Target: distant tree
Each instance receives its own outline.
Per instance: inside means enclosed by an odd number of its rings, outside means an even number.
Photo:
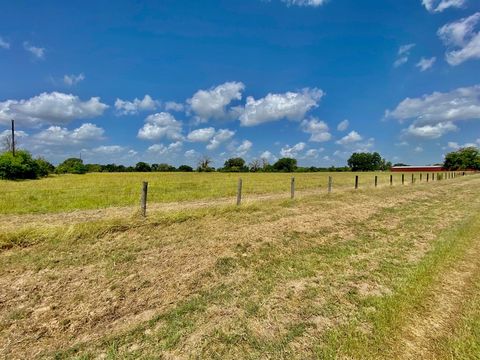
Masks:
[[[73,174],[85,174],[87,171],[87,167],[83,164],[83,160],[78,158],[69,158],[57,166],[56,171],[57,173],[62,174],[68,173]]]
[[[156,171],[163,172],[173,172],[177,170],[175,167],[168,164],[162,163],[163,164],[158,164],[157,169]],[[152,169],[153,171],[153,168]]]
[[[251,161],[249,165],[249,170],[252,172],[259,172],[262,168],[262,164],[260,160],[256,159],[255,159]]]
[[[368,171],[385,170],[388,164],[382,158],[378,152],[370,153],[362,152],[364,153],[353,153],[351,157],[348,160],[348,165],[352,171]]]
[[[0,140],[0,150],[5,151],[12,151],[13,147],[12,135],[9,133],[7,134],[2,136]],[[18,142],[15,138],[15,148],[18,148]]]
[[[474,147],[469,147],[463,148],[457,151],[448,153],[445,157],[445,160],[443,165],[446,169],[451,170],[465,170],[469,169],[476,170],[480,170],[480,153],[478,148]]]
[[[103,168],[102,165],[98,164],[86,164],[85,167],[86,165],[87,172],[102,172]]]
[[[284,172],[293,172],[296,170],[297,166],[297,160],[292,158],[282,158],[273,164],[273,168],[275,171]]]
[[[231,158],[225,161],[224,166],[221,170],[221,171],[230,172],[241,172],[248,171],[245,160],[239,157],[235,158]]]
[[[210,172],[214,171],[214,168],[210,166],[212,162],[211,158],[207,156],[203,156],[198,162],[197,171],[202,172]]]
[[[401,163],[396,163],[392,166],[396,167],[403,166],[409,166],[407,164]]]
[[[179,165],[178,171],[183,172],[192,172],[193,170],[194,169],[190,166],[186,165],[181,165],[180,167]]]
[[[135,166],[135,171],[138,172],[151,172],[151,167],[148,163],[142,162],[138,162]]]

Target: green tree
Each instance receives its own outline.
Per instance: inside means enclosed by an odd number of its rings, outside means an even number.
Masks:
[[[226,161],[225,161],[223,170],[221,171],[232,172],[241,172],[248,171],[245,160],[239,157],[235,158],[231,158]]]
[[[178,171],[183,172],[192,172],[193,170],[194,169],[190,166],[186,165],[181,165],[180,167],[179,165]]]
[[[62,174],[68,173],[73,174],[85,174],[87,171],[87,167],[83,164],[83,160],[78,158],[70,158],[65,160],[65,161],[58,165],[56,169],[57,173]]]
[[[282,158],[273,164],[273,168],[275,171],[284,172],[293,172],[296,170],[297,166],[297,160],[292,158]]]
[[[351,157],[348,160],[348,165],[352,171],[367,171],[386,170],[387,164],[391,167],[391,163],[387,163],[382,158],[378,152],[370,153],[362,152],[364,153],[353,153]]]
[[[135,171],[138,172],[151,172],[152,169],[151,168],[149,164],[144,162],[138,162],[135,166]]]
[[[480,170],[480,153],[478,148],[474,147],[467,147],[454,152],[448,153],[445,157],[443,166],[449,170]]]
[[[39,164],[37,160],[34,160],[29,152],[21,150],[17,150],[15,156],[10,152],[6,152],[0,155],[0,179],[12,180],[21,179],[36,179],[43,175]]]

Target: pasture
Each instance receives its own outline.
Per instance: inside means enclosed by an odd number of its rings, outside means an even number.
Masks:
[[[142,181],[149,181],[149,193],[148,198],[150,203],[184,202],[232,197],[236,195],[238,178],[243,178],[243,193],[245,198],[261,194],[284,193],[288,195],[290,188],[290,180],[293,175],[296,180],[296,188],[298,192],[309,190],[326,191],[329,176],[333,177],[333,191],[353,189],[355,175],[359,175],[359,188],[374,188],[374,177],[378,175],[378,186],[389,186],[390,172],[352,173],[336,173],[244,173],[240,174],[230,173],[93,173],[82,175],[54,175],[45,179],[13,182],[9,181],[0,181],[0,214],[15,214],[46,213],[138,205]],[[393,182],[396,187],[401,184],[401,174],[393,173]],[[411,182],[411,174],[406,174],[405,181],[407,185]],[[415,174],[417,182],[421,174]]]
[[[394,174],[394,186],[389,186],[389,174],[360,174],[360,190],[353,190],[354,173],[295,174],[299,197],[289,200],[290,174],[244,174],[245,196],[253,199],[239,207],[233,204],[239,174],[91,174],[84,176],[59,176],[37,181],[0,183],[3,189],[19,192],[17,196],[2,194],[0,225],[0,319],[0,352],[4,358],[107,359],[143,358],[262,359],[348,358],[353,359],[452,359],[477,358],[480,353],[480,255],[480,176],[475,175],[440,181],[411,184],[400,186],[400,174]],[[116,206],[138,205],[142,180],[150,181],[150,202],[174,206],[153,208],[145,219],[125,212],[112,216],[77,218],[65,211]],[[334,176],[334,193],[326,194],[327,176]],[[380,176],[378,189],[372,188],[374,175]],[[275,195],[254,201],[254,196],[271,193]],[[6,226],[14,217],[16,226]],[[198,206],[196,200],[210,200]]]

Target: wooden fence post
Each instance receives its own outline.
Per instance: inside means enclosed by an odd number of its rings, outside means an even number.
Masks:
[[[422,179],[422,175],[424,174],[420,173],[419,180],[421,183]]]
[[[292,177],[291,180],[291,199],[294,199],[295,197],[295,177]]]
[[[379,186],[378,185],[378,176],[375,176],[375,187]]]
[[[237,193],[237,206],[239,206],[241,205],[242,197],[242,188],[243,182],[241,178],[240,178],[238,182]]]
[[[144,181],[142,186],[141,203],[141,215],[146,218],[147,201],[148,184],[149,183]]]
[[[414,184],[414,178],[415,180],[414,175],[415,174],[412,174],[411,179],[411,183]]]
[[[403,173],[402,175],[402,185],[404,185],[405,180],[405,176]]]
[[[393,175],[390,175],[390,186],[394,185],[393,184]]]
[[[429,180],[429,173],[427,173],[426,176],[426,181],[428,184]]]
[[[331,176],[329,176],[328,183],[328,193],[331,193],[332,191],[333,180]]]
[[[359,181],[358,182],[359,178],[359,177],[357,174],[355,177],[355,189],[358,189]]]

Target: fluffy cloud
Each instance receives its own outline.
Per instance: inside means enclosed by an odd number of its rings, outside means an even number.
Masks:
[[[344,120],[337,125],[337,130],[340,131],[346,131],[348,129],[349,125],[349,121],[345,119],[346,120]]]
[[[276,121],[285,118],[291,120],[301,120],[309,110],[318,106],[318,103],[324,94],[322,90],[316,88],[312,89],[307,88],[299,92],[289,92],[282,94],[269,94],[262,99],[256,100],[252,97],[248,97],[240,118],[241,125],[246,126],[253,126],[268,122]]]
[[[162,144],[155,144],[149,147],[147,151],[151,153],[153,153],[157,155],[165,155],[165,154],[173,152],[178,151],[182,148],[183,144],[181,141],[177,141],[172,143],[167,146],[166,146]]]
[[[141,111],[152,111],[156,110],[160,103],[159,101],[155,100],[148,94],[142,99],[135,98],[133,101],[129,101],[118,99],[115,102],[115,106],[118,115],[131,115],[136,114]]]
[[[87,151],[88,152],[96,154],[109,155],[121,154],[122,153],[128,151],[128,148],[122,146],[116,145],[111,145],[107,146],[100,146]]]
[[[408,62],[411,50],[415,47],[415,44],[408,44],[400,46],[397,56],[398,55],[397,59],[394,63],[394,67],[399,67],[404,64]]]
[[[82,73],[78,75],[70,74],[72,75],[64,75],[64,76],[63,80],[66,85],[71,86],[75,85],[84,80],[85,78],[84,74]]]
[[[207,144],[207,149],[209,150],[213,150],[217,148],[223,143],[227,141],[233,137],[235,133],[236,132],[226,129],[219,129],[215,134],[208,145]]]
[[[180,112],[184,110],[184,106],[183,104],[172,101],[167,101],[165,104],[165,110],[167,111],[171,111]]]
[[[438,30],[438,35],[449,49],[446,54],[446,60],[450,65],[455,66],[471,59],[480,59],[480,31],[476,29],[480,19],[480,11],[471,16],[445,25]]]
[[[364,139],[363,138],[360,134],[355,131],[351,131],[348,135],[345,136],[341,139],[335,142],[338,144],[341,145],[346,145],[351,144],[362,141]]]
[[[145,121],[145,125],[140,129],[137,136],[141,139],[150,140],[157,140],[163,138],[167,138],[173,140],[182,140],[182,123],[174,118],[171,114],[165,112],[161,112],[148,116]]]
[[[326,123],[315,118],[312,118],[308,120],[303,120],[301,124],[302,130],[307,133],[312,134],[309,141],[314,142],[323,142],[327,141],[331,139],[331,135],[329,132],[329,128]]]
[[[1,37],[0,38],[0,48],[5,49],[10,49],[10,43],[5,40]]]
[[[319,157],[320,153],[324,151],[324,148],[319,148],[321,149],[310,149],[305,153],[305,157],[308,158],[315,158],[315,159]]]
[[[104,129],[90,123],[86,123],[71,131],[59,126],[52,126],[36,134],[32,137],[33,143],[37,146],[65,146],[69,147],[73,145],[83,144],[88,141],[99,140],[103,139]]]
[[[416,64],[416,68],[417,67],[423,72],[429,69],[433,66],[436,61],[436,57],[429,58],[429,59],[422,57],[420,61]]]
[[[466,120],[480,120],[480,85],[469,87],[461,88],[445,93],[437,92],[417,98],[407,98],[400,103],[393,111],[386,110],[386,118],[394,118],[402,122],[409,120],[413,120],[415,126],[420,127],[427,125],[436,125],[442,123],[451,123],[444,129],[454,129],[451,122]]]
[[[185,157],[190,159],[194,159],[199,157],[200,155],[199,153],[192,149],[191,150],[187,150],[184,154]]]
[[[44,59],[45,57],[45,48],[37,47],[32,45],[28,42],[24,42],[23,45],[24,49],[32,54],[35,58],[40,59]]]
[[[479,147],[480,143],[480,139],[477,139],[476,143],[467,143],[460,145],[456,142],[448,142],[447,147],[454,150],[458,150],[463,148],[472,147]]]
[[[301,152],[305,150],[306,146],[305,142],[300,142],[293,146],[291,146],[287,145],[281,148],[280,154],[282,157],[291,158],[296,158]]]
[[[20,124],[26,126],[38,126],[44,123],[59,125],[65,124],[75,119],[83,119],[96,117],[102,115],[104,111],[108,108],[108,105],[101,103],[99,97],[93,97],[86,101],[81,101],[78,96],[56,92],[50,93],[43,93],[27,100],[8,100],[4,102],[0,102],[0,123],[5,123],[10,122],[10,119],[14,119]]]
[[[197,118],[202,121],[205,121],[209,119],[225,119],[230,118],[235,115],[231,110],[227,110],[227,106],[234,100],[241,100],[243,91],[246,86],[240,82],[227,82],[214,88],[207,90],[198,90],[190,99],[186,100],[190,107],[191,111],[196,114]]]
[[[296,6],[313,7],[318,7],[323,5],[329,0],[281,0],[289,6],[293,6],[292,5]]]
[[[429,139],[435,139],[439,138],[445,134],[454,131],[458,129],[454,124],[450,122],[440,123],[433,125],[426,125],[420,126],[412,124],[407,129],[403,130],[403,134],[412,136],[417,137]]]
[[[187,137],[188,140],[194,142],[206,142],[210,140],[214,136],[216,131],[213,127],[208,127],[210,128],[204,128],[195,130],[189,133]]]
[[[260,156],[260,158],[265,160],[268,161],[272,161],[272,162],[277,160],[277,158],[269,151],[264,151]]]
[[[455,8],[459,8],[465,5],[466,4],[466,0],[422,0],[422,3],[428,11],[433,13],[436,12],[436,13],[441,12],[451,7]]]
[[[245,156],[248,152],[252,148],[253,144],[252,142],[248,140],[244,140],[236,149],[235,151],[236,155],[240,157]]]

